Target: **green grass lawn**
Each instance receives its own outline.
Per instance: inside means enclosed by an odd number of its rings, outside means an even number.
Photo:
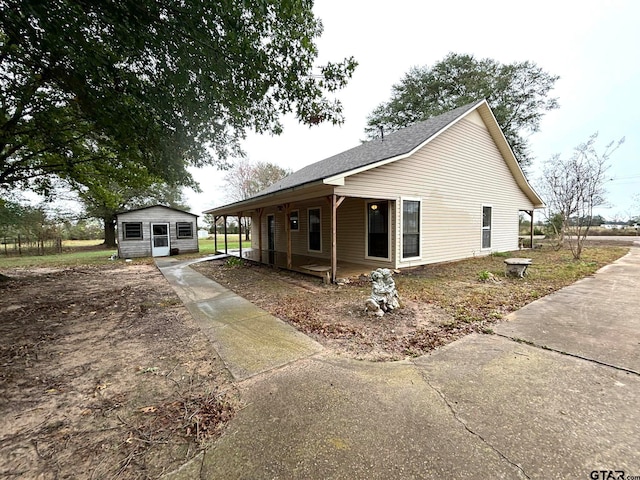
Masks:
[[[57,267],[68,266],[104,264],[113,261],[108,258],[118,250],[114,248],[105,248],[101,246],[104,240],[68,240],[63,242],[63,253],[42,255],[13,255],[5,256],[0,254],[0,268],[15,268],[39,266]],[[196,254],[186,254],[185,258],[203,255],[209,255],[214,253],[214,239],[199,239],[199,246],[200,252]],[[239,249],[238,235],[227,235],[228,243],[228,250]],[[218,251],[224,251],[224,235],[218,235]],[[251,241],[243,243],[243,248],[251,248]],[[144,259],[132,259],[137,262],[150,262],[149,258]]]
[[[114,253],[117,253],[115,249],[98,248],[94,245],[89,247],[76,247],[72,250],[67,250],[60,254],[19,256],[0,256],[0,268],[14,268],[40,266],[57,267],[63,266],[90,265],[107,263],[111,261],[109,257]]]
[[[199,245],[200,253],[205,254],[214,254],[214,242],[213,238],[211,239],[199,239]],[[239,248],[239,240],[237,234],[229,234],[227,237],[228,242],[227,245],[227,250],[234,250]],[[219,234],[217,240],[218,251],[224,251],[224,235]],[[242,241],[242,248],[251,248],[251,242],[249,241]]]

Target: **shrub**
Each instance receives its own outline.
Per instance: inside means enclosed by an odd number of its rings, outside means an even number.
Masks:
[[[489,271],[485,270],[484,270],[480,272],[479,271],[478,278],[481,281],[485,281],[489,280],[492,276],[492,275]]]
[[[243,260],[237,257],[232,256],[227,259],[225,263],[225,266],[232,268],[237,267],[239,267],[243,265]]]

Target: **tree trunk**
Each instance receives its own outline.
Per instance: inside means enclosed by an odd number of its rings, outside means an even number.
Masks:
[[[103,218],[104,226],[104,245],[110,248],[117,248],[116,242],[116,238],[115,227],[116,225],[114,216],[107,216]]]
[[[245,224],[245,241],[249,241],[250,239],[250,232],[251,226],[250,219],[246,217],[244,218]]]

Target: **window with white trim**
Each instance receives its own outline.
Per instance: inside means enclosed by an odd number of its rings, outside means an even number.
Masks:
[[[176,226],[177,238],[182,239],[193,239],[193,222],[176,222]]]
[[[492,216],[492,206],[482,206],[482,249],[490,249],[491,247]]]
[[[138,240],[143,239],[142,226],[142,222],[122,222],[123,234],[123,240]]]
[[[402,258],[415,258],[420,257],[420,200],[402,200]]]

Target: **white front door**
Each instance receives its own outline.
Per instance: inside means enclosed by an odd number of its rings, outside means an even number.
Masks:
[[[168,256],[170,254],[169,225],[168,223],[151,223],[151,233],[152,257]]]

